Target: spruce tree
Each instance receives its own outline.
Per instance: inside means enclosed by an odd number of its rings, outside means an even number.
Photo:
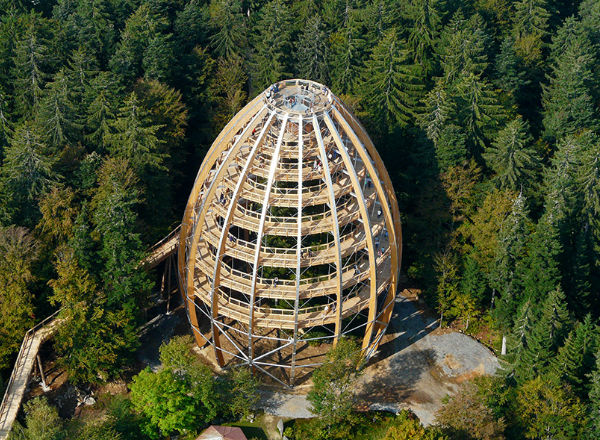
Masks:
[[[463,128],[468,138],[470,144],[472,157],[478,158],[488,143],[493,131],[504,119],[504,112],[500,104],[497,92],[491,88],[491,85],[485,80],[471,73],[460,76],[457,81],[456,86],[456,103],[457,113],[455,123]]]
[[[454,103],[449,95],[445,82],[438,80],[434,88],[428,92],[424,100],[424,111],[420,114],[419,119],[421,127],[425,130],[428,138],[436,145],[440,135],[446,126],[448,121],[455,113]]]
[[[595,367],[589,377],[590,387],[588,397],[589,401],[588,410],[588,439],[600,438],[600,350],[597,351],[596,358]]]
[[[86,113],[86,90],[88,89],[90,80],[96,76],[97,72],[95,59],[80,46],[78,49],[73,52],[68,63],[68,67],[65,72],[68,80],[69,88],[69,93],[75,106],[77,114],[79,118]]]
[[[487,288],[487,281],[481,268],[476,260],[471,256],[467,256],[464,263],[464,266],[460,283],[460,288],[461,292],[474,300],[478,307],[487,306],[485,302],[485,296]]]
[[[245,20],[242,11],[242,6],[240,0],[217,0],[210,3],[210,22],[213,32],[210,38],[211,44],[216,54],[222,57],[229,58],[235,57],[242,58],[245,56],[246,41],[246,31]]]
[[[11,129],[10,116],[8,112],[8,104],[7,95],[0,86],[0,162],[2,159],[4,150],[8,142],[9,137],[11,133]]]
[[[547,372],[550,363],[555,356],[558,349],[562,344],[570,328],[570,320],[563,291],[559,287],[549,293],[547,297],[543,302],[540,314],[533,326],[527,340],[527,347],[524,351],[520,363],[516,369],[516,373],[520,381],[530,380],[541,374]]]
[[[461,128],[453,124],[449,124],[441,131],[435,143],[436,156],[440,171],[445,171],[452,167],[458,166],[465,163],[469,157],[469,153],[466,144],[466,136]]]
[[[525,198],[521,192],[514,200],[511,212],[503,222],[498,237],[498,247],[495,259],[495,264],[490,275],[492,287],[498,290],[500,297],[494,312],[502,327],[508,329],[512,327],[515,314],[522,299],[522,288],[525,266],[526,241],[529,234],[530,226]]]
[[[292,19],[288,6],[281,0],[273,0],[266,4],[262,9],[254,32],[256,39],[254,46],[255,51],[252,57],[252,65],[251,77],[253,90],[261,90],[285,77],[286,73],[290,71],[288,63],[291,46]]]
[[[92,79],[86,92],[86,101],[90,103],[87,107],[85,127],[87,131],[86,137],[96,148],[98,152],[105,152],[110,141],[110,136],[112,132],[111,125],[115,117],[119,91],[118,80],[111,72],[100,72],[96,77]]]
[[[159,32],[151,37],[145,50],[143,55],[142,66],[144,73],[144,78],[167,82],[171,77],[172,68],[175,63],[174,47],[172,40],[172,34],[164,34]]]
[[[420,102],[424,89],[420,71],[409,59],[404,41],[400,40],[395,30],[390,30],[374,49],[371,58],[367,61],[363,75],[363,84],[361,90],[361,94],[365,107],[374,123],[383,129],[392,130],[395,126],[406,127],[420,111]]]
[[[510,339],[511,341],[511,346],[508,353],[513,360],[513,367],[516,368],[526,367],[523,363],[523,355],[528,348],[528,342],[535,319],[534,307],[530,300],[526,300],[521,306],[518,311],[512,331]]]
[[[514,101],[518,102],[522,91],[525,86],[529,85],[530,81],[527,77],[526,71],[523,68],[522,59],[518,56],[514,46],[514,41],[512,37],[508,36],[502,42],[498,53],[495,59],[495,65],[496,77],[494,81],[495,85],[506,92],[510,93]]]
[[[515,47],[519,55],[529,64],[535,64],[541,61],[542,53],[543,39],[547,33],[548,25],[548,20],[550,15],[547,9],[545,0],[520,0],[514,4],[513,29],[513,34],[515,38]]]
[[[443,29],[438,46],[438,52],[440,56],[445,79],[449,84],[461,77],[467,76],[471,74],[478,76],[482,74],[488,65],[488,60],[486,50],[488,39],[485,22],[480,15],[476,14],[466,20],[460,9],[452,17],[450,21]]]
[[[593,322],[589,313],[569,334],[565,340],[564,345],[560,348],[556,357],[552,362],[551,369],[554,375],[560,380],[569,384],[572,388],[574,392],[584,396],[588,381],[587,377],[594,367],[595,357],[594,357],[598,347],[598,328]]]
[[[328,83],[329,74],[328,67],[329,51],[327,41],[327,36],[323,22],[319,15],[315,15],[310,17],[298,39],[297,48],[296,46],[297,58],[296,63],[298,67],[298,72],[301,77],[323,83]]]
[[[3,287],[0,291],[0,368],[6,369],[12,365],[14,355],[18,352],[24,333],[33,323],[32,315],[34,311],[31,284],[37,277],[33,266],[39,254],[39,245],[33,237],[25,228],[12,226],[4,228],[0,226],[0,276],[0,282]]]
[[[331,52],[331,65],[330,70],[331,74],[332,88],[336,93],[345,94],[351,93],[354,89],[356,83],[360,76],[360,71],[365,58],[366,46],[366,42],[363,36],[363,23],[359,20],[358,15],[360,11],[351,13],[344,26],[339,29],[331,38],[332,42]]]
[[[71,89],[67,76],[62,69],[54,77],[52,82],[48,83],[45,90],[44,97],[40,105],[40,109],[38,118],[42,131],[45,135],[46,142],[53,152],[57,153],[67,144],[76,142],[80,138],[81,124],[72,98]]]
[[[146,178],[151,170],[162,169],[165,156],[161,151],[161,145],[163,141],[158,139],[156,135],[161,126],[150,124],[148,120],[148,110],[141,105],[135,92],[132,92],[125,101],[111,127],[113,132],[109,137],[109,152],[114,156],[126,159],[141,178]]]
[[[116,50],[112,56],[109,64],[112,71],[119,76],[122,82],[126,84],[141,76],[143,71],[143,62],[144,56],[152,39],[157,38],[157,35],[164,31],[167,25],[165,18],[158,16],[147,3],[142,3],[139,7],[126,21],[125,27],[121,33],[121,38]],[[155,50],[153,55],[157,55]]]
[[[530,187],[534,182],[539,160],[535,151],[529,147],[532,141],[527,122],[520,118],[516,118],[508,123],[503,129],[499,131],[491,147],[486,148],[483,156],[487,164],[495,173],[494,179],[500,188],[517,190]]]
[[[100,256],[103,260],[103,270],[100,276],[106,293],[107,307],[116,310],[121,306],[129,315],[129,320],[134,319],[140,303],[147,293],[151,284],[145,271],[138,268],[142,258],[142,244],[137,226],[137,214],[135,209],[141,201],[137,178],[124,159],[111,159],[106,160],[99,171],[99,182],[93,198],[93,213],[94,231],[101,239]]]
[[[24,116],[29,115],[33,109],[37,106],[41,98],[46,76],[44,69],[48,59],[48,49],[45,41],[38,36],[35,24],[31,23],[27,27],[23,37],[17,42],[13,58],[14,66],[10,75],[14,78],[14,86],[15,94],[14,98],[16,110],[19,115]]]
[[[31,227],[35,225],[35,221],[39,215],[36,203],[39,199],[58,177],[52,169],[53,161],[47,154],[47,148],[31,123],[19,125],[13,134],[5,151],[5,158],[0,169],[0,205],[3,210],[0,214],[7,219],[9,223],[23,224]]]
[[[443,14],[443,1],[437,0],[411,0],[406,7],[405,17],[411,24],[408,35],[407,44],[410,52],[413,56],[416,64],[420,65],[425,73],[431,72],[434,66],[435,42],[440,31]]]
[[[564,39],[564,44],[556,45],[555,51],[552,55],[553,62],[551,68],[551,72],[548,76],[548,83],[544,88],[543,97],[544,115],[543,122],[545,130],[545,135],[549,140],[560,139],[567,134],[571,134],[586,128],[595,129],[599,126],[594,106],[593,90],[594,86],[594,53],[591,45],[585,33],[580,32]],[[564,26],[569,26],[569,19],[568,19]]]
[[[527,258],[527,267],[524,279],[524,291],[527,298],[534,303],[539,304],[548,293],[558,285],[560,285],[561,277],[559,265],[562,248],[556,221],[550,214],[546,212],[538,222],[534,233],[528,245]]]

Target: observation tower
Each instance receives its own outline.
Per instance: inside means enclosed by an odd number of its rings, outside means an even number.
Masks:
[[[197,345],[212,345],[211,354],[220,366],[246,364],[285,385],[297,384],[306,378],[340,337],[351,336],[361,341],[363,354],[367,359],[375,352],[391,318],[400,267],[402,242],[399,210],[389,175],[364,128],[343,103],[323,85],[307,80],[287,80],[274,85],[260,94],[235,115],[214,141],[200,168],[187,204],[181,228],[178,257],[179,282]]]

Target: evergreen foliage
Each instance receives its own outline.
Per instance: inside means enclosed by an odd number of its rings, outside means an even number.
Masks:
[[[60,363],[74,383],[101,383],[130,369],[149,294],[159,276],[142,268],[143,251],[177,225],[199,165],[218,132],[248,101],[272,83],[295,76],[318,80],[340,96],[367,127],[392,179],[403,218],[403,277],[442,318],[442,324],[473,334],[500,351],[502,335],[507,336],[506,374],[459,396],[474,416],[470,426],[445,427],[450,438],[483,437],[491,425],[490,438],[600,438],[600,374],[593,364],[600,302],[600,118],[600,8],[598,0],[412,0],[401,2],[386,0],[94,0],[0,1],[0,367],[8,371],[25,330],[61,306],[64,323],[54,340]],[[206,421],[249,415],[256,383],[244,368],[217,382],[184,351],[187,341],[164,350],[163,373],[142,376],[148,388],[156,383],[167,397],[145,393],[168,416],[146,415],[127,400],[116,403],[102,423],[54,428],[53,409],[40,402],[38,414],[54,437],[144,439],[142,432],[191,435]],[[314,376],[319,386],[315,408],[341,415],[340,422],[319,419],[293,431],[304,438],[360,438],[362,416],[351,412],[353,369],[333,368],[338,358]],[[387,437],[444,438],[400,415]],[[20,438],[46,438],[25,410],[25,427],[13,433]],[[334,409],[326,400],[337,393],[345,396]],[[177,416],[168,415],[171,402]]]

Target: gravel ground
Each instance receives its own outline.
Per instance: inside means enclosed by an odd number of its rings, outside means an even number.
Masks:
[[[359,402],[365,409],[384,410],[396,412],[405,408],[412,410],[425,425],[432,424],[443,398],[456,392],[461,382],[483,374],[493,374],[499,367],[498,361],[492,352],[475,340],[461,333],[435,330],[437,326],[436,321],[423,315],[415,301],[399,296],[396,301],[393,318],[387,335],[379,350],[362,374],[357,387]],[[291,394],[284,391],[262,391],[259,406],[268,414],[289,418],[306,418],[312,416],[306,396],[298,393]]]

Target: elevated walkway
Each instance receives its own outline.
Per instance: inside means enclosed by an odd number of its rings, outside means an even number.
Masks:
[[[148,252],[148,256],[144,259],[143,264],[148,266],[149,268],[153,268],[177,252],[177,248],[179,243],[179,236],[181,225],[179,225],[174,229],[165,237],[150,248]]]
[[[11,430],[18,413],[23,398],[29,381],[30,376],[33,370],[38,352],[43,342],[47,340],[53,336],[61,321],[57,319],[58,311],[53,314],[29,330],[25,335],[0,407],[0,440],[6,440]]]

